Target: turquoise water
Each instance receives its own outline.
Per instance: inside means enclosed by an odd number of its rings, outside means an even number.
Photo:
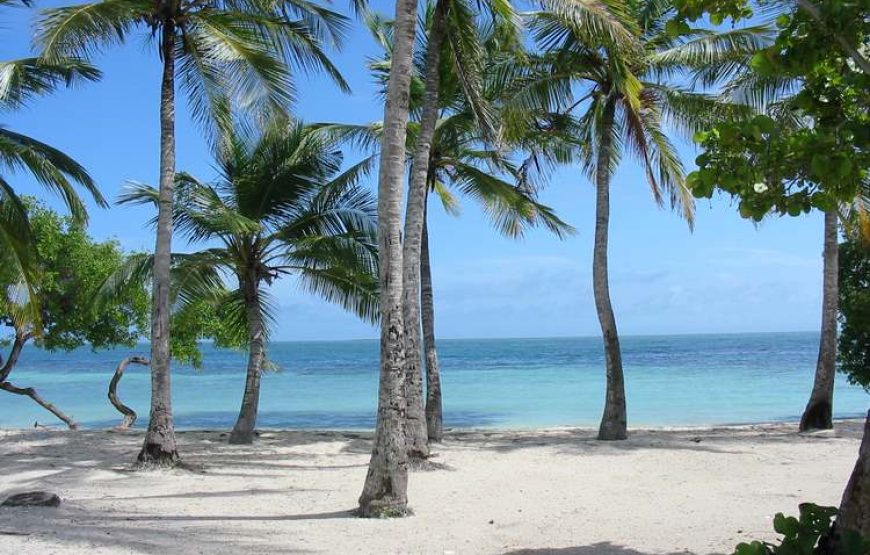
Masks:
[[[670,426],[765,422],[798,418],[810,391],[817,353],[818,335],[813,333],[628,337],[622,341],[630,426]],[[604,379],[602,347],[598,338],[443,340],[439,345],[443,376],[445,422],[447,426],[520,428],[560,425],[596,426],[602,410]],[[377,341],[342,342],[291,342],[271,344],[269,355],[282,369],[264,376],[259,425],[263,427],[367,429],[374,424],[377,384]],[[119,359],[130,354],[147,354],[147,344],[136,349],[94,353],[87,349],[51,354],[32,348],[26,349],[9,381],[19,386],[31,386],[85,426],[114,426],[121,418],[106,398],[107,384]],[[244,380],[245,355],[241,353],[205,347],[204,368],[198,372],[176,365],[173,372],[174,409],[178,428],[230,428],[238,411]],[[0,391],[0,428],[60,423],[30,400]],[[146,367],[130,366],[119,388],[120,398],[140,414],[139,427],[146,424],[149,399],[149,379]],[[838,378],[834,408],[838,417],[860,416],[870,407],[870,395]]]

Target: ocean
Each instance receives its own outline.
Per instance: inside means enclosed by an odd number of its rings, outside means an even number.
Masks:
[[[818,333],[766,333],[758,334],[638,336],[622,338],[630,427],[696,426],[798,420],[812,387],[818,344]],[[604,403],[604,361],[600,338],[440,340],[439,351],[442,370],[445,427],[530,428],[552,426],[597,426]],[[269,359],[280,368],[263,376],[259,428],[368,429],[374,425],[378,382],[378,342],[374,340],[323,342],[274,342],[268,349]],[[113,427],[121,418],[106,398],[108,383],[120,359],[131,354],[148,354],[147,343],[134,348],[92,353],[87,347],[68,353],[49,353],[27,346],[9,380],[18,387],[32,387],[85,427]],[[173,401],[176,426],[180,429],[230,429],[237,415],[244,383],[245,353],[204,346],[204,367],[197,371],[177,364],[173,366]],[[62,424],[29,399],[0,391],[0,427],[7,428]],[[130,365],[119,387],[119,398],[139,414],[138,427],[147,425],[150,385],[147,367]],[[834,401],[835,417],[860,417],[870,405],[868,394],[838,375]]]

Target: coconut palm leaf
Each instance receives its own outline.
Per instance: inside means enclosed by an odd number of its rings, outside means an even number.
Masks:
[[[0,62],[0,108],[7,109],[14,109],[19,108],[35,97],[51,92],[60,85],[71,86],[82,81],[97,81],[101,76],[100,71],[82,59],[67,59],[52,63],[36,58],[24,58],[15,60]]]
[[[61,197],[74,217],[82,222],[87,220],[87,212],[75,189],[75,183],[86,189],[100,206],[108,206],[92,178],[81,165],[60,151],[44,143],[0,126],[0,170],[18,171],[22,170],[31,174],[40,184]]]

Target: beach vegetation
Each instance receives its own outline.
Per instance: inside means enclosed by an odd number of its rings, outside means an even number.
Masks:
[[[277,120],[261,133],[236,130],[219,142],[214,155],[219,178],[207,182],[183,171],[176,176],[173,220],[177,234],[195,248],[201,243],[212,245],[200,251],[174,255],[176,282],[182,284],[180,306],[189,308],[191,318],[203,318],[197,303],[207,298],[212,309],[205,314],[218,320],[208,333],[217,337],[218,346],[238,344],[248,350],[246,381],[239,416],[229,438],[230,443],[252,443],[259,404],[261,375],[267,360],[268,335],[274,321],[274,298],[268,289],[284,276],[294,276],[302,289],[336,304],[371,322],[377,321],[377,261],[375,243],[375,202],[370,192],[359,184],[374,164],[368,157],[341,172],[343,155],[329,135],[298,123]],[[155,188],[140,184],[130,187],[120,202],[158,204],[159,192]],[[233,285],[225,286],[223,276],[229,277]],[[182,307],[179,317],[188,317]]]
[[[856,233],[846,233],[846,239],[839,246],[839,278],[840,282],[839,297],[839,311],[840,333],[838,343],[838,359],[840,372],[845,373],[850,382],[870,391],[870,242]]]
[[[124,255],[116,241],[95,241],[88,235],[83,222],[73,216],[63,216],[26,196],[23,202],[37,251],[30,287],[23,286],[16,266],[8,263],[9,251],[2,251],[4,263],[0,265],[0,319],[9,332],[3,337],[3,344],[10,349],[0,368],[0,389],[14,394],[27,396],[61,420],[71,429],[77,427],[74,419],[45,399],[33,387],[22,387],[10,381],[27,343],[49,351],[69,351],[86,345],[95,350],[120,346],[134,346],[147,324],[147,295],[142,288],[128,288],[97,310],[92,309],[92,299],[106,278],[123,265]]]
[[[870,6],[865,2],[853,2],[796,0],[777,17],[778,33],[772,45],[753,55],[746,78],[757,84],[750,88],[777,112],[777,117],[763,114],[721,123],[694,137],[702,152],[696,160],[698,169],[689,176],[689,185],[697,197],[710,197],[717,190],[738,199],[741,216],[759,221],[769,213],[796,216],[817,209],[832,213],[857,204],[866,208],[866,190],[870,160],[870,60],[867,56],[867,38],[870,34]],[[853,531],[870,538],[870,417],[868,413],[862,446],[840,505],[837,521],[837,537]],[[680,0],[677,26],[708,13],[715,24],[730,18],[735,21],[751,16],[752,8],[743,0]],[[826,266],[826,287],[827,307],[836,302],[836,290],[827,291],[838,275]],[[806,416],[818,420],[818,413],[829,414],[830,401],[823,401],[814,412],[812,397]],[[835,347],[832,337],[819,356]],[[837,249],[827,250],[836,265]],[[831,232],[829,223],[826,227],[826,245]]]
[[[799,516],[795,517],[777,513],[773,520],[774,531],[782,536],[777,543],[762,541],[754,541],[739,544],[732,555],[863,555],[870,551],[870,542],[863,540],[854,530],[841,536],[836,546],[833,545],[834,518],[839,510],[835,507],[821,506],[810,503],[802,503],[799,507]]]

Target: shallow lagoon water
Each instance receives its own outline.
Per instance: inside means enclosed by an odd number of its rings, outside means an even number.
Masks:
[[[692,426],[798,420],[811,388],[818,347],[817,333],[771,333],[755,334],[622,337],[630,426]],[[604,358],[599,338],[529,339],[442,340],[438,343],[443,376],[445,426],[454,427],[528,428],[565,425],[596,426],[603,406]],[[378,377],[378,344],[376,340],[328,342],[277,342],[270,345],[269,358],[281,368],[263,377],[259,425],[265,428],[367,429],[374,425]],[[86,427],[110,427],[121,421],[105,394],[117,361],[130,354],[149,354],[146,343],[134,348],[94,353],[86,348],[69,353],[50,353],[27,347],[9,381],[20,386],[31,386]],[[173,365],[173,401],[177,428],[230,428],[237,414],[244,382],[245,353],[204,346],[204,367],[199,370]],[[0,391],[0,427],[26,427],[38,424],[59,425],[59,421],[28,399]],[[130,365],[119,388],[120,399],[139,413],[138,427],[146,425],[151,385],[146,367]],[[870,396],[838,375],[834,404],[836,417],[859,417],[870,407]]]

